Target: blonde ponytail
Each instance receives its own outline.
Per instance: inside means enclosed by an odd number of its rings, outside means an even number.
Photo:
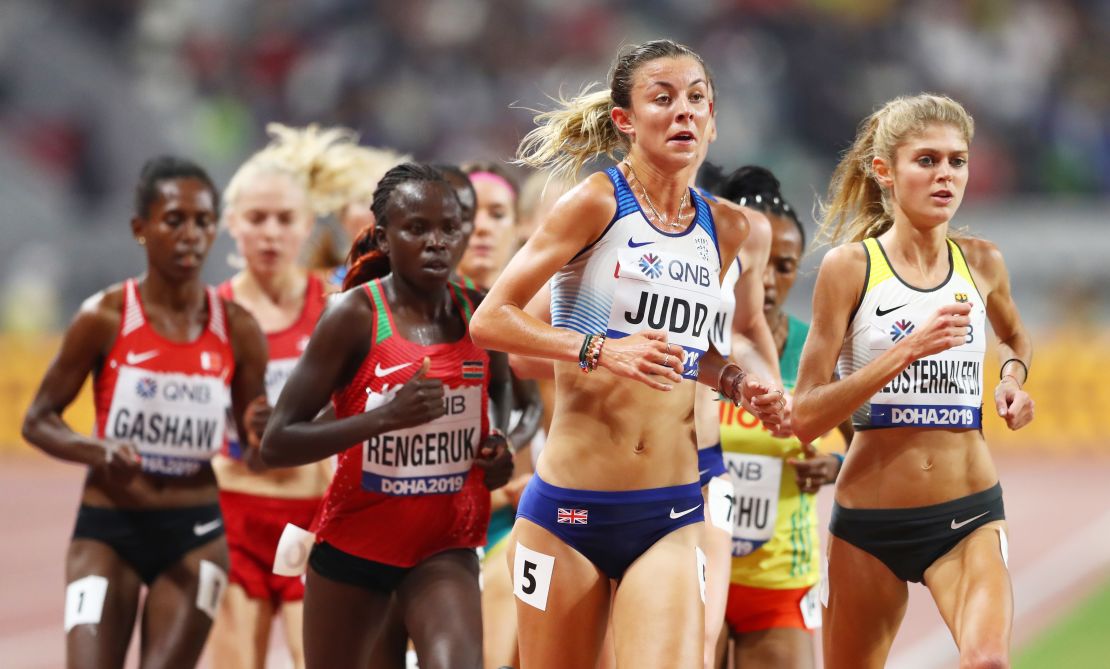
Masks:
[[[612,123],[611,112],[615,107],[630,109],[632,105],[631,94],[635,73],[641,65],[659,58],[690,57],[698,62],[709,77],[708,71],[702,58],[688,47],[670,40],[655,40],[637,45],[627,45],[618,52],[610,71],[608,90],[596,83],[588,86],[573,98],[554,98],[559,108],[538,114],[533,118],[538,126],[526,135],[518,148],[516,164],[550,172],[554,179],[576,182],[578,173],[587,162],[600,154],[616,160],[618,151],[627,152],[630,140]]]
[[[974,132],[974,120],[959,103],[945,96],[930,94],[921,94],[911,97],[900,97],[890,101],[862,121],[852,144],[833,172],[825,201],[819,204],[819,243],[835,244],[843,242],[854,242],[881,235],[894,223],[888,192],[880,186],[873,171],[873,160],[879,156],[892,165],[897,148],[909,138],[924,131],[927,126],[934,123],[949,124],[960,130],[970,145]]]
[[[519,146],[515,163],[539,170],[546,170],[555,178],[573,182],[584,165],[596,156],[604,154],[615,160],[617,149],[627,151],[628,139],[615,127],[610,114],[614,106],[611,92],[595,83],[588,86],[578,95],[570,99],[556,98],[559,108],[537,114],[534,118],[537,126],[524,137]]]

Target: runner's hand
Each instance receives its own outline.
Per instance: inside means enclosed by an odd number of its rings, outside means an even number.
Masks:
[[[783,391],[761,380],[749,373],[745,373],[740,381],[733,388],[721,389],[722,392],[735,393],[732,397],[726,396],[736,404],[737,400],[749,413],[757,418],[772,430],[777,428],[781,424],[786,401]]]
[[[266,396],[261,395],[250,402],[244,411],[244,422],[247,428],[247,444],[255,449],[260,446],[262,437],[273,409],[268,403]]]
[[[784,398],[785,403],[783,409],[781,421],[776,425],[766,425],[773,436],[779,438],[788,438],[793,436],[792,420],[791,420],[793,405],[793,397],[792,393],[785,393]]]
[[[939,308],[925,325],[908,336],[904,340],[911,345],[915,360],[948,350],[966,343],[970,324],[969,315],[973,306],[969,303],[953,303]]]
[[[659,331],[643,331],[626,337],[615,339],[607,338],[603,346],[598,365],[617,375],[635,380],[657,390],[668,391],[676,384],[682,381],[682,373],[685,354],[681,346],[667,343],[667,333]]]
[[[504,435],[497,433],[490,433],[480,444],[475,464],[484,471],[484,482],[487,488],[492,491],[507,484],[512,476],[513,470],[513,456],[509,448],[508,440]]]
[[[425,378],[426,374],[430,368],[430,359],[425,357],[421,367],[397,392],[393,399],[382,407],[388,422],[388,431],[422,425],[446,414],[445,395],[442,380]]]
[[[244,412],[244,421],[247,432],[245,443],[241,441],[242,452],[241,460],[249,470],[256,473],[268,470],[261,457],[261,440],[273,408],[268,403],[264,395],[256,398],[249,403]]]
[[[834,482],[839,472],[840,462],[835,456],[818,452],[812,444],[802,444],[802,458],[791,458],[786,461],[794,468],[796,483],[801,492],[812,494],[816,493],[822,485]]]
[[[1034,417],[1034,402],[1025,390],[1019,387],[1016,380],[1007,375],[997,386],[995,392],[996,407],[1000,416],[1005,420],[1008,427],[1012,430],[1018,430],[1031,422]]]
[[[133,444],[115,440],[104,440],[103,445],[104,460],[100,466],[105,468],[109,479],[125,484],[129,482],[142,471],[141,458],[137,448]]]

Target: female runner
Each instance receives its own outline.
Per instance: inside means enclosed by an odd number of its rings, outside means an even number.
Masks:
[[[778,436],[741,409],[721,405],[719,413],[721,445],[735,493],[732,515],[732,558],[726,621],[735,646],[734,667],[812,667],[814,654],[811,630],[821,624],[816,585],[820,579],[816,504],[812,496],[823,484],[833,482],[839,469],[838,456],[818,453],[792,435]],[[772,330],[784,386],[792,392],[808,324],[784,312],[782,306],[792,288],[805,247],[805,232],[793,208],[783,199],[778,180],[767,169],[745,166],[724,177],[715,190],[722,197],[765,214],[772,226],[770,257],[763,277],[764,312]]]
[[[995,408],[1012,430],[1025,426],[1033,417],[1033,402],[1021,387],[1028,374],[1032,346],[1010,293],[1007,271],[999,250],[988,241],[954,235],[949,225],[961,202],[968,179],[972,120],[962,106],[947,97],[926,94],[894,99],[863,121],[854,143],[833,174],[822,228],[832,241],[847,241],[824,256],[815,289],[812,326],[802,355],[792,424],[801,442],[810,441],[851,415],[856,431],[838,481],[830,529],[828,602],[824,630],[825,667],[881,667],[906,609],[907,582],[925,583],[959,647],[962,667],[1008,666],[1013,603],[1007,566],[1002,490],[981,430],[982,374],[987,318],[1000,342],[1001,378],[994,392]],[[830,383],[836,365],[840,379]]]
[[[550,436],[520,503],[509,554],[517,603],[521,663],[525,667],[591,666],[596,661],[610,611],[610,578],[620,581],[613,603],[614,637],[618,666],[694,666],[701,662],[703,632],[698,538],[703,512],[696,463],[692,381],[701,379],[773,421],[782,410],[782,396],[708,350],[708,329],[719,303],[721,260],[734,258],[748,230],[743,213],[710,203],[688,187],[710,114],[706,68],[694,51],[670,41],[656,41],[623,49],[613,69],[609,90],[585,93],[537,119],[542,123],[522,144],[522,160],[538,168],[553,165],[564,174],[574,174],[586,159],[623,149],[627,159],[619,166],[587,178],[564,197],[494,285],[471,326],[477,342],[499,350],[556,360],[556,406]],[[552,275],[552,326],[525,314],[523,308]]]
[[[217,191],[206,172],[191,162],[171,156],[148,160],[141,172],[130,230],[148,258],[145,275],[110,287],[87,300],[66,332],[59,354],[51,364],[24,420],[23,437],[52,456],[89,466],[67,558],[65,620],[68,667],[122,667],[135,624],[142,586],[148,587],[143,605],[140,662],[143,667],[191,667],[197,663],[227,581],[227,551],[215,477],[208,461],[224,446],[227,408],[230,403],[240,434],[250,434],[246,459],[257,464],[257,423],[249,433],[244,417],[248,403],[263,399],[266,343],[253,317],[203,284],[199,273],[218,230]],[[74,433],[61,416],[92,372],[97,424],[93,437]]]
[[[370,237],[369,251],[350,267],[344,292],[325,313],[278,400],[262,446],[269,464],[292,465],[313,462],[339,452],[339,468],[324,500],[309,564],[305,610],[306,667],[371,666],[373,647],[393,595],[422,667],[481,667],[481,619],[476,548],[483,543],[489,516],[489,490],[505,483],[512,470],[505,439],[489,432],[487,410],[491,382],[506,392],[508,365],[502,356],[499,370],[467,334],[477,295],[447,281],[465,245],[458,198],[440,172],[430,166],[405,164],[388,171],[375,190],[373,209],[376,223],[355,245]],[[312,422],[330,397],[337,409],[335,421]]]
[[[236,302],[252,313],[266,334],[270,358],[266,370],[266,396],[274,404],[324,308],[324,283],[298,263],[315,222],[311,196],[312,181],[327,149],[329,132],[313,127],[297,129],[271,125],[274,142],[242,164],[226,188],[224,220],[246,267],[218,288],[222,297]],[[295,667],[303,667],[302,623],[304,588],[300,577],[277,575],[272,572],[279,540],[287,522],[308,530],[332,475],[326,460],[299,467],[252,472],[239,457],[237,440],[231,439],[228,454],[217,456],[212,463],[221,488],[220,501],[225,521],[230,559],[229,586],[211,642],[213,664],[216,669],[265,666],[273,615],[280,611],[286,642]]]

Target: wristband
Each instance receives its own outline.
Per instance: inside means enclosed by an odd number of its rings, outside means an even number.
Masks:
[[[1023,369],[1025,378],[1020,382],[1022,386],[1028,379],[1029,370],[1027,365],[1020,359],[1015,357],[1007,360],[1000,366],[999,379],[1002,380],[1007,376],[1004,372],[1006,366],[1012,362],[1020,364]],[[1017,381],[1016,377],[1013,378]]]

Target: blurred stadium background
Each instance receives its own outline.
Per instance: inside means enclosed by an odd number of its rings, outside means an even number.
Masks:
[[[709,158],[727,169],[754,162],[774,169],[795,206],[809,212],[860,119],[889,97],[928,89],[962,100],[977,120],[969,192],[956,223],[1000,244],[1012,273],[1015,297],[1036,338],[1030,390],[1038,405],[1034,425],[1016,434],[994,419],[985,426],[1006,487],[1017,610],[1015,643],[1017,667],[1106,667],[1110,653],[1110,475],[1110,439],[1105,410],[1110,401],[1110,129],[1110,4],[1102,0],[440,0],[3,0],[0,4],[0,426],[0,510],[10,547],[0,558],[5,592],[0,609],[0,665],[23,668],[62,666],[62,564],[82,472],[32,452],[18,436],[22,414],[72,312],[86,295],[142,270],[142,257],[128,234],[132,189],[142,161],[157,152],[177,152],[197,159],[223,184],[240,161],[263,144],[265,122],[341,124],[358,130],[365,144],[392,147],[426,160],[508,159],[532,120],[525,108],[545,107],[549,95],[602,79],[618,44],[665,36],[685,42],[705,56],[717,81],[720,136]],[[953,645],[922,588],[916,588],[890,667],[952,666]],[[806,316],[815,267],[825,249],[812,250],[790,302],[793,312]],[[209,259],[205,276],[215,283],[233,272],[223,260],[232,246],[225,235]],[[92,406],[86,392],[68,416],[82,430],[91,426]]]

